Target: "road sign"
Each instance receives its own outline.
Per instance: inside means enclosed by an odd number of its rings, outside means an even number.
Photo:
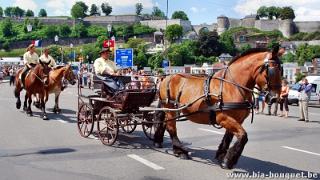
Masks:
[[[133,49],[131,48],[129,49],[117,49],[115,53],[115,61],[116,65],[122,68],[131,67],[133,66]]]
[[[165,68],[169,66],[169,61],[167,60],[163,60],[162,63],[162,67]]]

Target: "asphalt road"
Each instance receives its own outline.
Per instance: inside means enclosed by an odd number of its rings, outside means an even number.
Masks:
[[[39,118],[40,111],[33,107],[35,117],[28,117],[23,111],[15,109],[15,100],[13,94],[13,87],[9,87],[8,83],[2,83],[0,89],[0,180],[15,180],[24,179],[40,180],[65,179],[71,180],[94,179],[183,179],[189,180],[212,179],[216,180],[225,179],[233,179],[229,176],[251,175],[251,179],[256,178],[286,176],[282,179],[304,175],[306,180],[308,175],[312,179],[320,179],[320,113],[319,108],[309,107],[311,123],[298,122],[298,107],[290,106],[290,117],[286,119],[273,116],[256,115],[253,124],[247,119],[244,126],[248,133],[249,140],[237,165],[233,170],[222,170],[214,159],[215,152],[223,135],[223,130],[219,130],[212,127],[186,122],[179,122],[177,126],[179,137],[191,151],[192,160],[181,160],[172,155],[170,138],[166,135],[163,149],[155,149],[152,144],[144,135],[140,127],[131,135],[121,133],[118,142],[112,147],[102,145],[100,141],[93,137],[89,138],[82,138],[78,133],[76,122],[77,100],[75,87],[69,87],[62,93],[60,105],[62,109],[62,114],[56,115],[49,111],[53,108],[53,97],[51,96],[47,105],[49,121],[44,121]]]

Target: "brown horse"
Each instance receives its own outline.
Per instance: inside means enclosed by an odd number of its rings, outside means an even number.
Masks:
[[[218,125],[226,129],[225,134],[217,151],[216,156],[222,168],[231,169],[237,162],[248,140],[246,131],[242,126],[243,121],[250,114],[250,110],[252,106],[252,90],[257,83],[261,90],[279,92],[281,87],[281,73],[280,62],[278,57],[282,55],[283,51],[279,51],[279,48],[275,48],[271,53],[265,49],[253,49],[248,51],[230,62],[228,67],[221,70],[214,75],[207,78],[181,74],[169,75],[160,82],[159,96],[159,106],[163,110],[156,113],[156,120],[163,122],[163,125],[158,127],[155,134],[155,147],[162,147],[163,137],[165,129],[169,132],[172,142],[175,155],[188,159],[188,152],[183,146],[177,136],[176,119],[180,113],[172,110],[180,108],[183,115],[187,116],[188,120],[196,123]],[[237,140],[231,148],[229,148],[233,136],[236,136]]]
[[[62,91],[62,86],[63,86],[62,82],[63,80],[67,80],[70,84],[74,85],[76,82],[77,77],[75,76],[73,72],[70,64],[69,64],[65,66],[59,66],[53,70],[49,73],[49,83],[47,87],[44,89],[46,89],[45,102],[49,101],[48,100],[49,94],[55,94],[55,105],[53,109],[53,112],[56,113],[60,113],[61,111],[61,109],[59,107],[59,97]]]
[[[34,95],[39,94],[40,100],[41,101],[42,117],[45,121],[46,120],[48,119],[46,114],[45,107],[45,103],[44,99],[45,95],[45,87],[49,85],[49,80],[48,76],[50,71],[50,67],[48,65],[51,63],[44,63],[40,62],[40,64],[38,64],[32,69],[30,71],[26,77],[25,76],[25,81],[24,88],[22,85],[19,79],[22,69],[18,70],[18,71],[15,78],[16,86],[14,92],[16,99],[17,97],[16,108],[20,109],[21,105],[20,94],[23,88],[27,91],[26,92],[23,110],[25,110],[29,116],[32,116],[32,112],[31,108],[32,98],[31,100],[32,95]],[[28,101],[28,107],[27,104],[27,99]]]

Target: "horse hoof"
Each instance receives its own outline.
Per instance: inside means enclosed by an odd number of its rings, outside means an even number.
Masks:
[[[183,160],[187,160],[191,159],[189,155],[184,153],[180,153],[182,154],[179,154],[179,158]]]
[[[162,143],[154,143],[155,148],[162,148],[162,146],[163,148]]]
[[[16,104],[16,108],[19,109],[21,108],[21,102],[17,102]]]
[[[27,107],[23,107],[23,111],[27,111]]]
[[[32,113],[28,113],[28,116],[31,117],[34,115]]]
[[[221,164],[220,162],[220,167],[223,169],[228,169],[228,170],[232,169],[232,166],[230,165],[227,164],[229,163],[223,162]]]
[[[46,116],[42,116],[44,117],[41,119],[45,120],[49,120],[50,119]]]

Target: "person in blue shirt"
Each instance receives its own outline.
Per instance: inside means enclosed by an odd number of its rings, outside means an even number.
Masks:
[[[307,79],[305,77],[302,81],[302,83],[298,91],[300,92],[299,99],[300,117],[299,121],[302,121],[309,122],[308,115],[308,104],[310,99],[312,88],[312,84],[309,84]]]

